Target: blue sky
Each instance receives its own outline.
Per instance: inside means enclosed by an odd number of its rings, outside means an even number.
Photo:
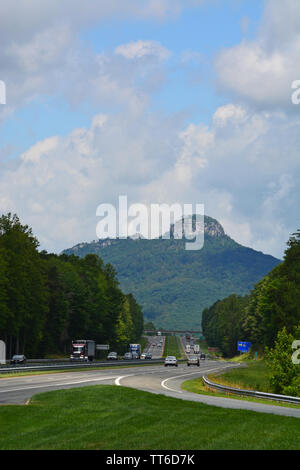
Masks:
[[[242,244],[282,257],[288,236],[299,227],[298,209],[299,205],[299,110],[291,101],[291,83],[300,78],[300,5],[298,0],[181,0],[85,0],[44,0],[42,5],[36,0],[4,0],[0,5],[0,79],[6,82],[8,103],[0,106],[0,211],[15,212],[32,227],[43,248],[57,252],[81,241],[95,239],[96,209],[101,202],[112,203],[122,194],[127,194],[131,203],[204,203],[206,214],[219,219],[227,233]]]
[[[159,42],[169,50],[172,54],[167,64],[168,78],[164,86],[152,96],[152,105],[154,110],[160,110],[165,113],[185,112],[187,122],[194,120],[209,123],[214,109],[226,101],[226,97],[216,91],[214,84],[214,76],[211,64],[212,57],[222,48],[234,46],[244,39],[251,38],[257,29],[262,12],[262,2],[257,0],[233,1],[220,0],[206,3],[199,8],[188,8],[178,16],[161,21],[133,20],[114,18],[108,21],[102,22],[95,27],[87,28],[80,32],[80,38],[86,45],[97,53],[108,52],[112,53],[118,45],[140,40],[154,40]],[[93,116],[100,109],[90,102],[80,106],[76,104],[70,106],[63,96],[50,96],[45,95],[34,97],[29,102],[22,106],[9,117],[0,129],[0,135],[2,146],[9,145],[14,149],[11,156],[16,157],[37,141],[52,135],[67,135],[73,128],[89,126]],[[192,57],[184,64],[184,54],[199,54],[199,57]],[[247,29],[243,30],[242,25],[243,19],[247,19]],[[101,111],[106,112],[108,106],[101,106]],[[8,97],[10,90],[8,82]]]

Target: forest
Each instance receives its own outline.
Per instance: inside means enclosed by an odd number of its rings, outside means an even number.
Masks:
[[[252,342],[252,350],[263,352],[266,347],[272,348],[277,340],[279,332],[284,330],[288,334],[295,334],[296,329],[300,323],[300,229],[288,239],[283,262],[274,268],[271,272],[258,282],[248,296],[242,296],[232,295],[222,300],[215,302],[211,307],[204,309],[202,319],[203,332],[210,346],[219,347],[224,356],[230,357],[237,353],[237,340]]]
[[[115,269],[109,264],[104,264],[101,258],[94,254],[79,258],[74,255],[58,255],[39,250],[39,242],[28,225],[22,225],[17,215],[8,214],[0,216],[0,337],[6,344],[8,358],[13,354],[24,354],[30,358],[40,358],[69,353],[72,339],[93,339],[99,344],[108,344],[120,353],[126,350],[130,342],[138,342],[142,335],[144,322],[142,311],[132,294],[125,295],[120,288]]]

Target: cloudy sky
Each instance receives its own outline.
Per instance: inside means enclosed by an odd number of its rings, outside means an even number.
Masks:
[[[281,258],[289,235],[300,227],[300,106],[292,103],[292,83],[300,78],[300,0],[153,0],[2,0],[0,4],[0,79],[6,83],[6,105],[0,104],[0,213],[16,212],[23,222],[31,226],[43,249],[58,252],[82,241],[90,241],[96,238],[96,207],[102,203],[117,204],[119,195],[127,195],[129,203],[205,203],[205,213],[219,220],[227,233],[240,243]]]

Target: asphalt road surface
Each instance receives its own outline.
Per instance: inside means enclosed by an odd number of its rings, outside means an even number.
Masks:
[[[70,372],[55,374],[8,378],[0,378],[0,404],[25,404],[34,394],[54,390],[93,385],[105,384],[130,387],[158,394],[162,394],[180,399],[194,401],[227,408],[252,410],[258,412],[271,413],[288,416],[300,417],[300,409],[290,408],[272,405],[268,405],[232,399],[200,395],[181,390],[181,383],[186,380],[202,376],[204,374],[237,366],[226,363],[209,360],[201,361],[201,366],[188,367],[184,362],[177,367],[164,367],[164,365],[152,365],[130,368],[121,368],[116,367],[109,370],[95,370],[79,372]]]
[[[148,352],[152,354],[152,359],[158,359],[162,357],[164,351],[165,337],[166,336],[148,336],[147,338],[148,342],[147,346],[143,352]]]

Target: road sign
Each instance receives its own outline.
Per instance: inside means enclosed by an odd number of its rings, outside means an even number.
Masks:
[[[0,364],[6,364],[6,345],[4,341],[0,340]]]
[[[109,350],[109,345],[96,345],[96,350]]]
[[[251,342],[239,341],[238,342],[238,351],[244,352],[248,352],[250,350],[251,346]]]

